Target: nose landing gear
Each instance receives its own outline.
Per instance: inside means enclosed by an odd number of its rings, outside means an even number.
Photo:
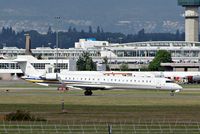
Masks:
[[[175,91],[171,91],[170,94],[170,96],[175,96]]]
[[[175,96],[175,92],[176,93],[180,92],[180,89],[176,90],[172,90],[170,93],[171,96]]]

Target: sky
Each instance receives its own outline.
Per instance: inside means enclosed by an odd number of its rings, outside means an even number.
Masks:
[[[184,19],[182,15],[185,9],[177,5],[177,0],[0,0],[0,27],[13,27],[16,31],[27,30],[39,30],[42,34],[46,32],[50,25],[53,29],[67,30],[69,26],[76,27],[79,31],[82,29],[87,31],[89,26],[92,26],[94,30],[98,26],[102,27],[104,31],[111,32],[121,32],[126,34],[131,33],[135,33],[144,28],[146,32],[174,32],[178,29],[183,32],[184,28]],[[58,15],[61,19],[55,19]]]

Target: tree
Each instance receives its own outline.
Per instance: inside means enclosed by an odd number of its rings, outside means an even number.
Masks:
[[[144,36],[145,35],[145,31],[144,28],[142,29],[139,31],[138,32],[139,37],[140,36]]]
[[[77,70],[80,71],[96,71],[96,63],[94,63],[92,59],[89,55],[90,54],[86,52],[85,54],[85,52],[81,55],[83,56],[80,56],[77,62]]]
[[[71,25],[68,29],[68,32],[71,33],[72,31],[72,29]]]
[[[102,27],[101,29],[101,33],[104,33],[104,31]]]
[[[85,70],[85,62],[83,57],[81,55],[76,63],[77,65],[77,70],[81,71],[79,70]]]
[[[60,31],[59,34],[59,42],[62,43],[62,47],[67,48],[75,47],[74,46],[74,42],[76,42],[81,38],[95,38],[98,40],[107,40],[110,42],[115,43],[119,43],[119,38],[123,38],[122,42],[124,43],[140,41],[160,41],[162,40],[169,41],[184,40],[185,36],[185,33],[180,32],[178,29],[176,33],[145,33],[145,29],[141,29],[137,34],[132,34],[126,35],[122,33],[120,33],[104,32],[103,29],[99,26],[98,25],[97,30],[93,30],[92,26],[89,26],[89,31],[85,31],[85,33],[83,30],[79,31],[71,26],[68,28],[68,32],[66,31]],[[40,47],[45,44],[51,43],[51,47],[54,47],[56,43],[56,32],[52,30],[51,26],[49,26],[47,33],[48,34],[42,34],[35,30],[23,31],[25,30],[19,31],[17,32],[12,29],[12,27],[2,27],[0,34],[0,40],[1,44],[6,43],[8,48],[14,45],[12,44],[16,44],[14,46],[21,48],[24,48],[25,41],[24,38],[24,34],[28,32],[31,36],[32,40],[32,48]],[[2,48],[2,45],[0,45],[0,48]]]
[[[47,33],[47,35],[51,35],[53,32],[51,26],[49,26]]]
[[[106,67],[106,71],[110,71],[111,70],[108,64],[108,59],[109,58],[105,57],[103,59],[103,65],[104,63]]]
[[[90,34],[93,33],[92,26],[89,26],[89,32]]]
[[[97,34],[100,34],[101,32],[99,25],[97,28]]]
[[[164,71],[164,67],[163,67],[159,64],[164,63],[171,63],[172,62],[171,53],[165,50],[159,50],[156,54],[156,55],[152,62],[151,61],[148,67],[150,71]]]
[[[74,32],[72,33],[76,33],[77,31],[75,27],[74,27],[72,31]]]
[[[129,67],[127,63],[122,63],[120,66],[120,71],[128,71],[129,69]]]

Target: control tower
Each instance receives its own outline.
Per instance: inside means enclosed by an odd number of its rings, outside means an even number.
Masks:
[[[185,16],[184,14],[185,18],[185,41],[193,41],[198,42],[199,40],[199,16],[198,9],[200,5],[200,0],[178,0],[178,4],[184,7],[185,7]]]

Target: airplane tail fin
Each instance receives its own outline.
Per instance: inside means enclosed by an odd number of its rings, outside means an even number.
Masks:
[[[36,77],[43,75],[39,73],[30,63],[30,61],[29,63],[27,59],[22,59],[18,58],[18,59],[13,60],[16,62],[17,62],[20,68],[24,74],[24,75],[29,76],[38,76]]]

